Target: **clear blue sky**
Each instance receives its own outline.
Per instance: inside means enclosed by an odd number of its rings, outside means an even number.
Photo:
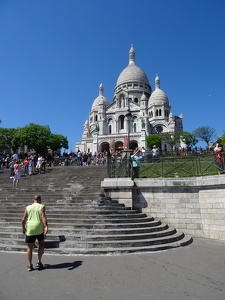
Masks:
[[[61,134],[68,137],[70,150],[74,150],[76,141],[81,141],[83,125],[88,116],[93,102],[99,93],[99,86],[102,81],[105,90],[104,95],[111,104],[114,88],[119,74],[128,64],[128,54],[132,43],[136,53],[136,64],[144,70],[153,89],[156,72],[161,80],[161,88],[168,96],[174,116],[183,113],[184,121],[184,130],[191,132],[199,126],[210,126],[216,129],[218,137],[225,129],[224,115],[225,109],[225,0],[82,0],[0,0],[0,119],[4,128],[12,128],[23,127],[30,123],[49,125],[52,133]]]

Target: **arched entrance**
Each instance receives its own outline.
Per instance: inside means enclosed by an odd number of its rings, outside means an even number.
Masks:
[[[100,149],[102,149],[99,151],[103,152],[107,151],[108,153],[109,149],[109,143],[108,142],[104,142],[100,145]]]
[[[118,140],[115,144],[115,150],[123,150],[124,146],[123,147],[123,142],[119,141]]]
[[[129,144],[131,150],[132,149],[133,150],[138,147],[138,145],[137,141],[133,140],[131,140]]]

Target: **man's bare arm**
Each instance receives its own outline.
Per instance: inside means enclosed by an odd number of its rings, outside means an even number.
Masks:
[[[47,234],[48,232],[48,227],[47,218],[45,212],[45,207],[43,207],[42,212],[42,219],[44,226],[44,234]]]
[[[25,228],[26,224],[26,223],[28,215],[26,210],[25,210],[22,220],[22,231],[24,235],[26,232],[26,226]]]

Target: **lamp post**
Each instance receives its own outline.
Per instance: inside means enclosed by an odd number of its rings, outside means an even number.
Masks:
[[[130,121],[132,116],[132,112],[131,114],[130,109],[128,109],[126,114],[125,115],[125,116],[127,120],[127,147],[128,145],[127,149],[123,150],[122,155],[122,157],[125,157],[127,154],[127,157],[129,157],[132,151],[130,148]]]
[[[126,115],[125,115],[127,119],[128,125],[127,127],[128,131],[128,149],[130,149],[130,128],[131,130],[130,126],[130,122],[132,115],[130,111],[130,109],[128,109]]]

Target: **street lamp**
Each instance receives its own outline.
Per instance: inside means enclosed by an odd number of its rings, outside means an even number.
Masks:
[[[125,115],[127,119],[128,124],[127,129],[128,127],[128,149],[130,149],[130,128],[131,130],[130,126],[130,122],[132,115],[130,111],[130,109],[128,109],[126,115]]]

